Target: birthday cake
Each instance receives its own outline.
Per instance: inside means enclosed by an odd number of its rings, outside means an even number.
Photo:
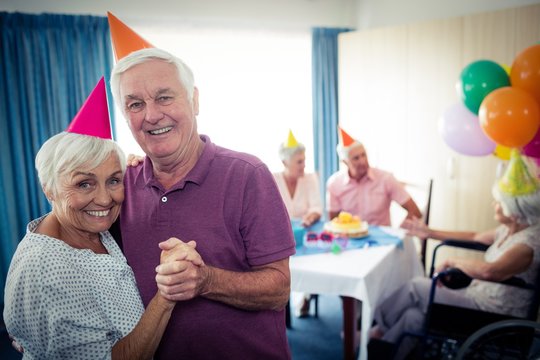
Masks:
[[[354,238],[355,237],[362,237],[368,235],[368,226],[367,222],[363,221],[357,216],[355,216],[347,212],[341,211],[339,215],[324,225],[324,230],[331,232],[338,235],[343,235]]]

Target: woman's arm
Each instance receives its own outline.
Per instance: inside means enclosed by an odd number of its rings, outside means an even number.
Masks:
[[[174,307],[176,303],[166,299],[158,292],[150,302],[139,322],[130,333],[115,344],[112,349],[112,359],[116,360],[125,359],[152,359],[167,325]]]
[[[477,260],[453,257],[447,258],[441,265],[438,270],[442,270],[451,267],[455,267],[460,269],[468,275],[473,278],[481,280],[494,281],[502,281],[507,279],[528,269],[532,262],[533,258],[533,251],[529,246],[522,244],[516,244],[511,247],[494,262],[487,262],[483,260]]]
[[[407,219],[402,223],[401,227],[407,230],[408,235],[416,236],[422,238],[429,238],[441,240],[450,239],[469,241],[477,241],[489,245],[493,244],[495,237],[495,229],[490,230],[483,232],[472,232],[452,231],[438,230],[430,228],[421,220],[417,217],[412,219]]]

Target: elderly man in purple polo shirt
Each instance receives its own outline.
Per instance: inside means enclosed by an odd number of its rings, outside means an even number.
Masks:
[[[125,115],[133,135],[147,156],[140,165],[128,168],[125,178],[126,197],[122,208],[120,223],[124,254],[133,269],[144,305],[148,304],[157,287],[169,299],[178,301],[155,357],[161,359],[290,359],[286,335],[284,310],[290,293],[289,258],[296,250],[287,212],[271,173],[261,161],[253,156],[232,151],[213,144],[208,137],[197,133],[198,93],[191,70],[179,59],[164,51],[154,48],[136,51],[121,59],[112,70],[111,84],[115,100]],[[197,265],[187,261],[177,261],[159,265],[161,250],[171,250],[166,244],[157,245],[171,237],[187,242],[192,239],[205,264]]]
[[[338,215],[340,211],[345,211],[358,216],[372,225],[390,226],[390,206],[392,201],[399,203],[407,212],[407,219],[421,218],[421,213],[417,205],[401,184],[395,178],[391,173],[378,169],[370,167],[366,151],[363,145],[346,133],[343,129],[339,128],[341,140],[337,147],[339,158],[347,165],[347,169],[333,174],[327,181],[327,207],[330,220]]]

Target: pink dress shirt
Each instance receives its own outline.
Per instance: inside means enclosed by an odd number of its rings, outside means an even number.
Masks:
[[[314,173],[308,174],[304,174],[304,176],[298,179],[294,197],[291,197],[285,180],[282,172],[273,174],[280,193],[287,209],[291,219],[301,219],[309,213],[316,212],[322,215],[322,204],[320,192],[318,176]]]
[[[370,168],[367,174],[359,181],[350,178],[347,170],[340,171],[332,175],[327,182],[326,205],[329,212],[346,211],[354,215],[360,216],[362,220],[367,222],[372,225],[390,226],[390,205],[393,200],[401,205],[408,201],[410,197],[402,185],[391,173],[375,168]]]

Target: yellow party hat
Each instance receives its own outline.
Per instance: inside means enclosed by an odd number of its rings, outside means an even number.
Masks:
[[[299,146],[299,144],[294,136],[292,132],[293,131],[289,129],[288,137],[287,140],[284,145],[285,148],[295,148]]]
[[[500,191],[511,196],[520,196],[535,193],[540,187],[540,183],[530,172],[526,164],[517,149],[512,149],[510,155],[510,160],[507,169],[499,181],[498,184]]]

